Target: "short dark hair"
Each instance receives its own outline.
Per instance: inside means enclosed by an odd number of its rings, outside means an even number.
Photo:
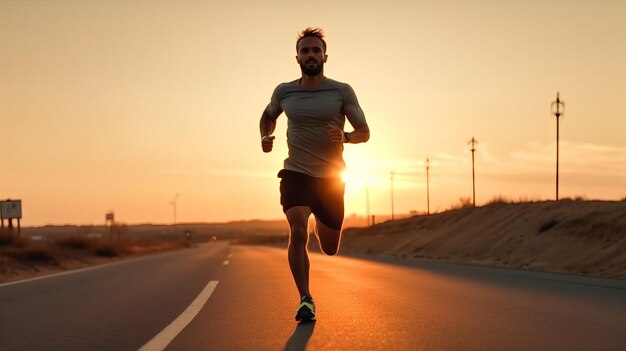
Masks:
[[[296,44],[296,52],[298,49],[298,45],[300,41],[304,38],[309,37],[314,37],[320,39],[323,45],[324,52],[326,52],[326,43],[323,38],[325,37],[324,32],[322,28],[318,28],[308,27],[307,28],[303,30],[299,33],[298,38]]]

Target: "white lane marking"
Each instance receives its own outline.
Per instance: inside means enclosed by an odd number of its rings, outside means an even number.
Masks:
[[[229,260],[225,260],[223,263],[223,266],[229,265],[230,261]]]
[[[219,281],[210,281],[202,291],[196,298],[187,308],[184,312],[180,315],[164,329],[138,350],[139,351],[159,351],[164,350],[167,346],[195,317],[208,300],[215,289]]]

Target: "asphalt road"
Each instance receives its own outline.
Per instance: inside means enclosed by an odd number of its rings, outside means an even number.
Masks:
[[[620,350],[626,349],[626,281],[395,259],[368,260],[346,257],[329,257],[313,254],[311,258],[311,284],[318,311],[317,323],[298,324],[293,320],[298,297],[290,275],[284,250],[261,247],[231,246],[221,243],[211,243],[197,248],[132,260],[85,271],[11,285],[0,285],[0,350],[136,350],[145,345],[181,315],[189,315],[187,308],[192,304],[199,311],[170,342],[166,350]],[[195,300],[212,281],[215,285],[206,303]]]

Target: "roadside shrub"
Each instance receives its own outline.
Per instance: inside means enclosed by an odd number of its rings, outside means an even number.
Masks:
[[[101,246],[97,248],[96,247],[95,253],[97,256],[102,257],[116,257],[119,255],[116,249],[110,246]]]
[[[15,241],[15,236],[3,233],[0,233],[0,246],[13,246],[13,245]]]
[[[27,249],[21,250],[9,253],[9,255],[17,259],[24,261],[32,261],[42,263],[57,264],[57,261],[53,254],[48,250],[39,248],[29,248]]]
[[[471,198],[469,197],[461,197],[460,196],[459,201],[461,205],[461,208],[469,208],[473,207],[473,203]]]
[[[90,239],[79,237],[68,237],[66,238],[60,239],[56,241],[57,245],[62,247],[74,249],[79,250],[83,250],[87,249],[91,246],[91,242]]]
[[[55,258],[48,251],[41,249],[31,249],[25,251],[24,254],[26,258],[32,261],[45,262],[55,262]]]
[[[27,245],[27,241],[23,238],[18,235],[9,233],[5,231],[0,233],[0,246],[4,246],[6,247],[10,246],[15,247],[23,247]]]
[[[502,195],[496,195],[498,196],[494,196],[487,204],[487,205],[498,204],[504,204],[511,203],[513,202]]]
[[[473,207],[472,197],[460,197],[459,200],[459,204],[453,204],[450,209],[454,210],[457,209],[469,208]]]

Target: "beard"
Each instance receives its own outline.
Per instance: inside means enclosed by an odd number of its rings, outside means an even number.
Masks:
[[[309,60],[305,62],[300,64],[301,69],[302,73],[308,76],[313,77],[318,75],[323,71],[323,67],[324,63],[322,62],[318,62],[313,60]],[[309,64],[310,62],[314,62],[318,64],[315,66],[310,66]]]

